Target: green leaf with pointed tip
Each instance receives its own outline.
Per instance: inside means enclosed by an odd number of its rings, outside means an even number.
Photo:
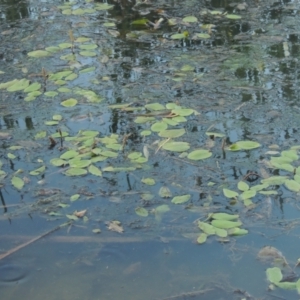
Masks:
[[[267,278],[270,282],[275,284],[281,281],[283,277],[281,270],[277,267],[272,267],[274,268],[268,268],[266,271]]]
[[[11,92],[20,91],[26,89],[29,85],[30,81],[24,78],[24,79],[19,80],[7,88],[7,91]]]
[[[300,192],[300,184],[294,180],[286,179],[284,183],[285,187],[291,191],[296,192]]]
[[[85,68],[80,70],[79,72],[80,74],[85,73],[91,72],[95,71],[96,67],[88,67],[90,68]]]
[[[135,208],[135,213],[140,216],[145,217],[149,216],[148,215],[148,211],[144,208],[140,207],[136,207],[138,208]]]
[[[58,95],[59,94],[55,91],[47,91],[49,92],[45,92],[44,95],[48,97],[54,97]]]
[[[174,129],[164,130],[160,131],[158,135],[161,137],[166,138],[176,138],[181,136],[186,133],[185,129],[181,128],[182,129]]]
[[[44,166],[41,167],[36,169],[28,173],[31,175],[34,176],[39,175],[45,172],[46,167]]]
[[[151,130],[154,132],[160,132],[166,130],[168,126],[165,122],[161,121],[159,122],[157,122],[153,124],[152,123]]]
[[[59,47],[55,46],[49,46],[51,47],[46,47],[45,50],[49,52],[53,53],[57,52],[61,50]]]
[[[235,220],[239,218],[239,215],[233,215],[225,213],[214,213],[208,216],[214,219],[223,220],[228,220],[230,221]]]
[[[152,132],[148,130],[143,130],[140,134],[143,136],[148,136],[152,134]]]
[[[243,200],[252,198],[256,195],[256,191],[254,190],[248,190],[244,192],[240,195],[241,200],[242,199]]]
[[[80,194],[75,194],[70,197],[70,201],[73,201],[71,202],[78,200],[80,198]]]
[[[188,17],[184,17],[182,20],[183,22],[192,23],[198,22],[198,19],[196,17],[192,16],[186,16]]]
[[[133,25],[145,25],[150,21],[148,19],[144,18],[143,19],[139,19],[132,22],[130,23]]]
[[[179,196],[175,196],[171,201],[172,203],[177,204],[181,204],[186,202],[189,201],[190,197],[191,199],[191,195],[187,194],[185,195]]]
[[[52,126],[57,125],[60,123],[57,121],[45,121],[44,124],[48,126]]]
[[[228,232],[224,229],[219,228],[215,228],[215,234],[220,237],[223,238],[224,238],[228,236]]]
[[[153,111],[165,110],[165,106],[161,105],[163,104],[157,103],[149,103],[151,104],[146,104],[145,107],[147,109]]]
[[[207,39],[211,37],[210,34],[204,33],[198,33],[197,32],[196,37],[202,39]]]
[[[185,117],[181,116],[175,116],[177,117],[173,117],[172,120],[178,123],[182,123],[187,122],[187,119]]]
[[[186,37],[187,36],[183,33],[176,33],[178,34],[174,34],[169,38],[174,39],[176,40],[177,39],[185,39]]]
[[[291,164],[285,164],[287,163],[282,164],[278,164],[278,163],[271,162],[272,167],[290,172],[294,172],[294,168],[295,169]]]
[[[10,153],[8,153],[7,156],[9,159],[15,159],[16,157],[14,154]]]
[[[73,47],[72,46],[72,44],[70,43],[62,43],[57,46],[61,49],[65,49]]]
[[[284,184],[287,179],[287,177],[285,176],[272,176],[266,179],[263,179],[261,182],[264,184],[275,185],[279,185]]]
[[[118,156],[118,153],[111,151],[110,151],[106,150],[108,151],[103,151],[102,150],[101,155],[107,157],[114,158]]]
[[[281,154],[283,157],[287,157],[293,161],[295,161],[299,159],[299,157],[296,150],[285,150],[287,151],[282,151]]]
[[[58,167],[61,166],[65,165],[67,162],[65,160],[58,158],[54,158],[50,160],[50,163],[53,165]]]
[[[75,158],[76,159],[69,160],[69,164],[71,168],[84,168],[90,165],[91,164],[91,160],[82,160]]]
[[[216,228],[210,224],[204,222],[198,221],[198,226],[205,234],[210,235],[214,235],[215,233]]]
[[[67,81],[71,81],[77,78],[79,76],[75,73],[73,73],[69,75],[64,79]]]
[[[218,228],[224,229],[228,229],[238,227],[242,225],[243,224],[239,221],[220,220],[213,220],[212,219],[211,224],[214,226]]]
[[[225,17],[229,19],[236,20],[241,19],[241,16],[234,14],[227,14]]]
[[[47,51],[43,50],[35,50],[37,51],[32,51],[27,53],[28,56],[30,57],[39,58],[49,56],[51,53]]]
[[[260,147],[260,144],[258,142],[250,141],[240,141],[236,142],[236,143],[241,149],[248,150],[254,149]]]
[[[187,158],[191,160],[201,160],[209,158],[213,154],[209,151],[204,149],[197,149],[199,150],[195,150],[188,154]]]
[[[81,176],[87,174],[87,170],[86,169],[78,168],[70,168],[64,172],[65,175],[70,176]]]
[[[76,99],[72,98],[66,100],[62,102],[61,101],[61,105],[65,107],[71,107],[75,106],[78,102]]]
[[[23,179],[20,178],[16,176],[13,176],[11,180],[12,185],[17,189],[20,190],[23,188],[24,184],[24,183]]]
[[[228,234],[231,235],[236,236],[240,236],[248,234],[248,230],[239,228],[232,228],[228,230]]]
[[[159,193],[158,193],[160,197],[164,198],[168,198],[172,197],[172,194],[169,188],[165,186],[162,186],[159,191]]]
[[[207,235],[205,233],[201,233],[197,239],[197,243],[200,244],[201,244],[205,243],[207,239]]]
[[[102,174],[102,171],[97,167],[93,165],[90,165],[88,168],[89,173],[90,173],[96,176],[100,176],[101,178]]]
[[[17,82],[19,81],[16,79],[6,82],[2,83],[0,83],[0,89],[6,89]]]
[[[245,191],[249,190],[249,185],[246,183],[242,181],[241,181],[239,182],[238,183],[238,189],[241,191]]]
[[[77,151],[73,150],[69,150],[67,151],[60,156],[60,159],[71,159],[79,155],[79,153]]]
[[[153,178],[144,178],[140,181],[143,183],[147,185],[155,185],[156,182],[155,181]]]
[[[35,82],[31,84],[26,88],[25,87],[24,92],[27,93],[39,90],[41,88],[41,84],[37,82]]]
[[[168,142],[163,144],[162,148],[165,150],[177,152],[182,152],[187,151],[190,147],[190,145],[186,142]]]
[[[83,50],[93,50],[97,48],[98,46],[95,44],[81,44],[83,45],[79,45],[79,48]]]
[[[257,192],[269,187],[269,184],[265,183],[264,184],[260,184],[253,186],[249,189],[254,190]]]
[[[224,188],[223,191],[224,196],[228,198],[235,198],[239,196],[239,194],[237,192],[227,189]]]

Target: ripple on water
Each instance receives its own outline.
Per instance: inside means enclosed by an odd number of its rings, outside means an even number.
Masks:
[[[9,285],[20,284],[26,281],[29,275],[29,272],[28,267],[22,264],[17,262],[16,263],[8,262],[10,263],[6,263],[0,264],[0,285],[4,285],[8,286]]]

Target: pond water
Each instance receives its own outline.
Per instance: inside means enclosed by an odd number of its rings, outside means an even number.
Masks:
[[[5,299],[136,299],[298,299],[300,290],[299,269],[299,195],[300,191],[299,130],[299,20],[300,6],[298,1],[181,1],[56,1],[0,1],[0,195],[1,205],[0,290]]]

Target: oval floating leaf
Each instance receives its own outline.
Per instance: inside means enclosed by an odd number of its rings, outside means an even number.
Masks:
[[[210,151],[203,149],[197,149],[199,150],[195,150],[188,154],[187,158],[193,160],[200,160],[209,158],[212,154]]]
[[[66,100],[62,102],[61,101],[61,105],[65,107],[72,107],[76,105],[78,101],[76,99],[72,98]]]
[[[205,233],[201,233],[197,239],[197,243],[200,244],[201,244],[205,243],[207,239],[207,235]]]
[[[249,190],[249,185],[243,181],[239,181],[241,182],[238,182],[238,189],[241,191],[245,191]]]
[[[188,17],[184,17],[182,20],[183,22],[192,23],[199,21],[198,20],[196,17],[192,16],[186,16]]]
[[[228,229],[238,227],[242,225],[243,224],[239,221],[220,220],[212,220],[211,224],[216,227],[219,228],[224,229]]]
[[[51,53],[47,51],[43,50],[35,50],[37,51],[32,51],[27,53],[28,56],[37,58],[49,56]]]
[[[185,195],[179,196],[175,196],[172,200],[171,202],[175,204],[181,204],[186,202],[189,201],[190,197],[191,199],[191,195],[187,194]]]
[[[234,198],[238,197],[238,193],[234,191],[227,189],[224,188],[223,191],[225,197],[230,198]]]
[[[16,176],[14,176],[13,178],[12,176],[11,182],[14,187],[19,190],[23,188],[24,184],[24,183],[23,179],[20,178]]]
[[[167,129],[168,125],[165,122],[161,121],[159,122],[154,123],[151,127],[151,130],[155,132],[159,132]]]
[[[102,171],[97,167],[93,165],[91,165],[88,167],[88,171],[92,174],[96,176],[102,176]]]
[[[182,129],[174,129],[164,130],[160,131],[158,135],[161,137],[166,138],[176,138],[182,136],[184,133],[185,135],[185,129],[181,128]]]
[[[138,206],[135,210],[136,214],[143,217],[147,217],[148,216],[148,212],[145,208],[139,207]]]
[[[214,219],[223,220],[228,220],[230,221],[235,220],[239,218],[239,215],[233,215],[225,213],[214,213],[208,216]]]
[[[79,176],[87,174],[87,170],[86,169],[78,168],[70,168],[64,172],[65,175],[70,176]]]
[[[228,14],[227,13],[226,18],[234,20],[241,19],[241,16],[234,14]]]
[[[152,178],[144,178],[140,181],[143,182],[145,184],[150,185],[154,185],[155,184],[155,180]]]
[[[284,183],[285,187],[291,191],[296,192],[300,192],[300,184],[294,180],[287,179]]]
[[[215,233],[216,228],[210,224],[204,222],[198,221],[198,227],[207,235],[214,235]]]
[[[268,268],[266,271],[267,278],[270,282],[275,284],[281,281],[283,277],[281,270],[277,267],[272,267],[274,268]]]
[[[162,148],[169,151],[179,152],[183,152],[188,150],[190,147],[190,145],[186,142],[170,142],[163,144]]]

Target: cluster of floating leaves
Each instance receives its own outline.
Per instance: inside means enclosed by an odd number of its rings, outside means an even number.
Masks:
[[[198,244],[202,244],[206,242],[208,236],[215,235],[222,239],[220,241],[227,241],[228,236],[240,236],[244,235],[249,232],[245,229],[239,228],[242,226],[242,222],[239,219],[239,215],[235,215],[224,213],[212,213],[208,215],[208,221],[204,222],[198,220],[198,226],[202,232],[197,239]]]

